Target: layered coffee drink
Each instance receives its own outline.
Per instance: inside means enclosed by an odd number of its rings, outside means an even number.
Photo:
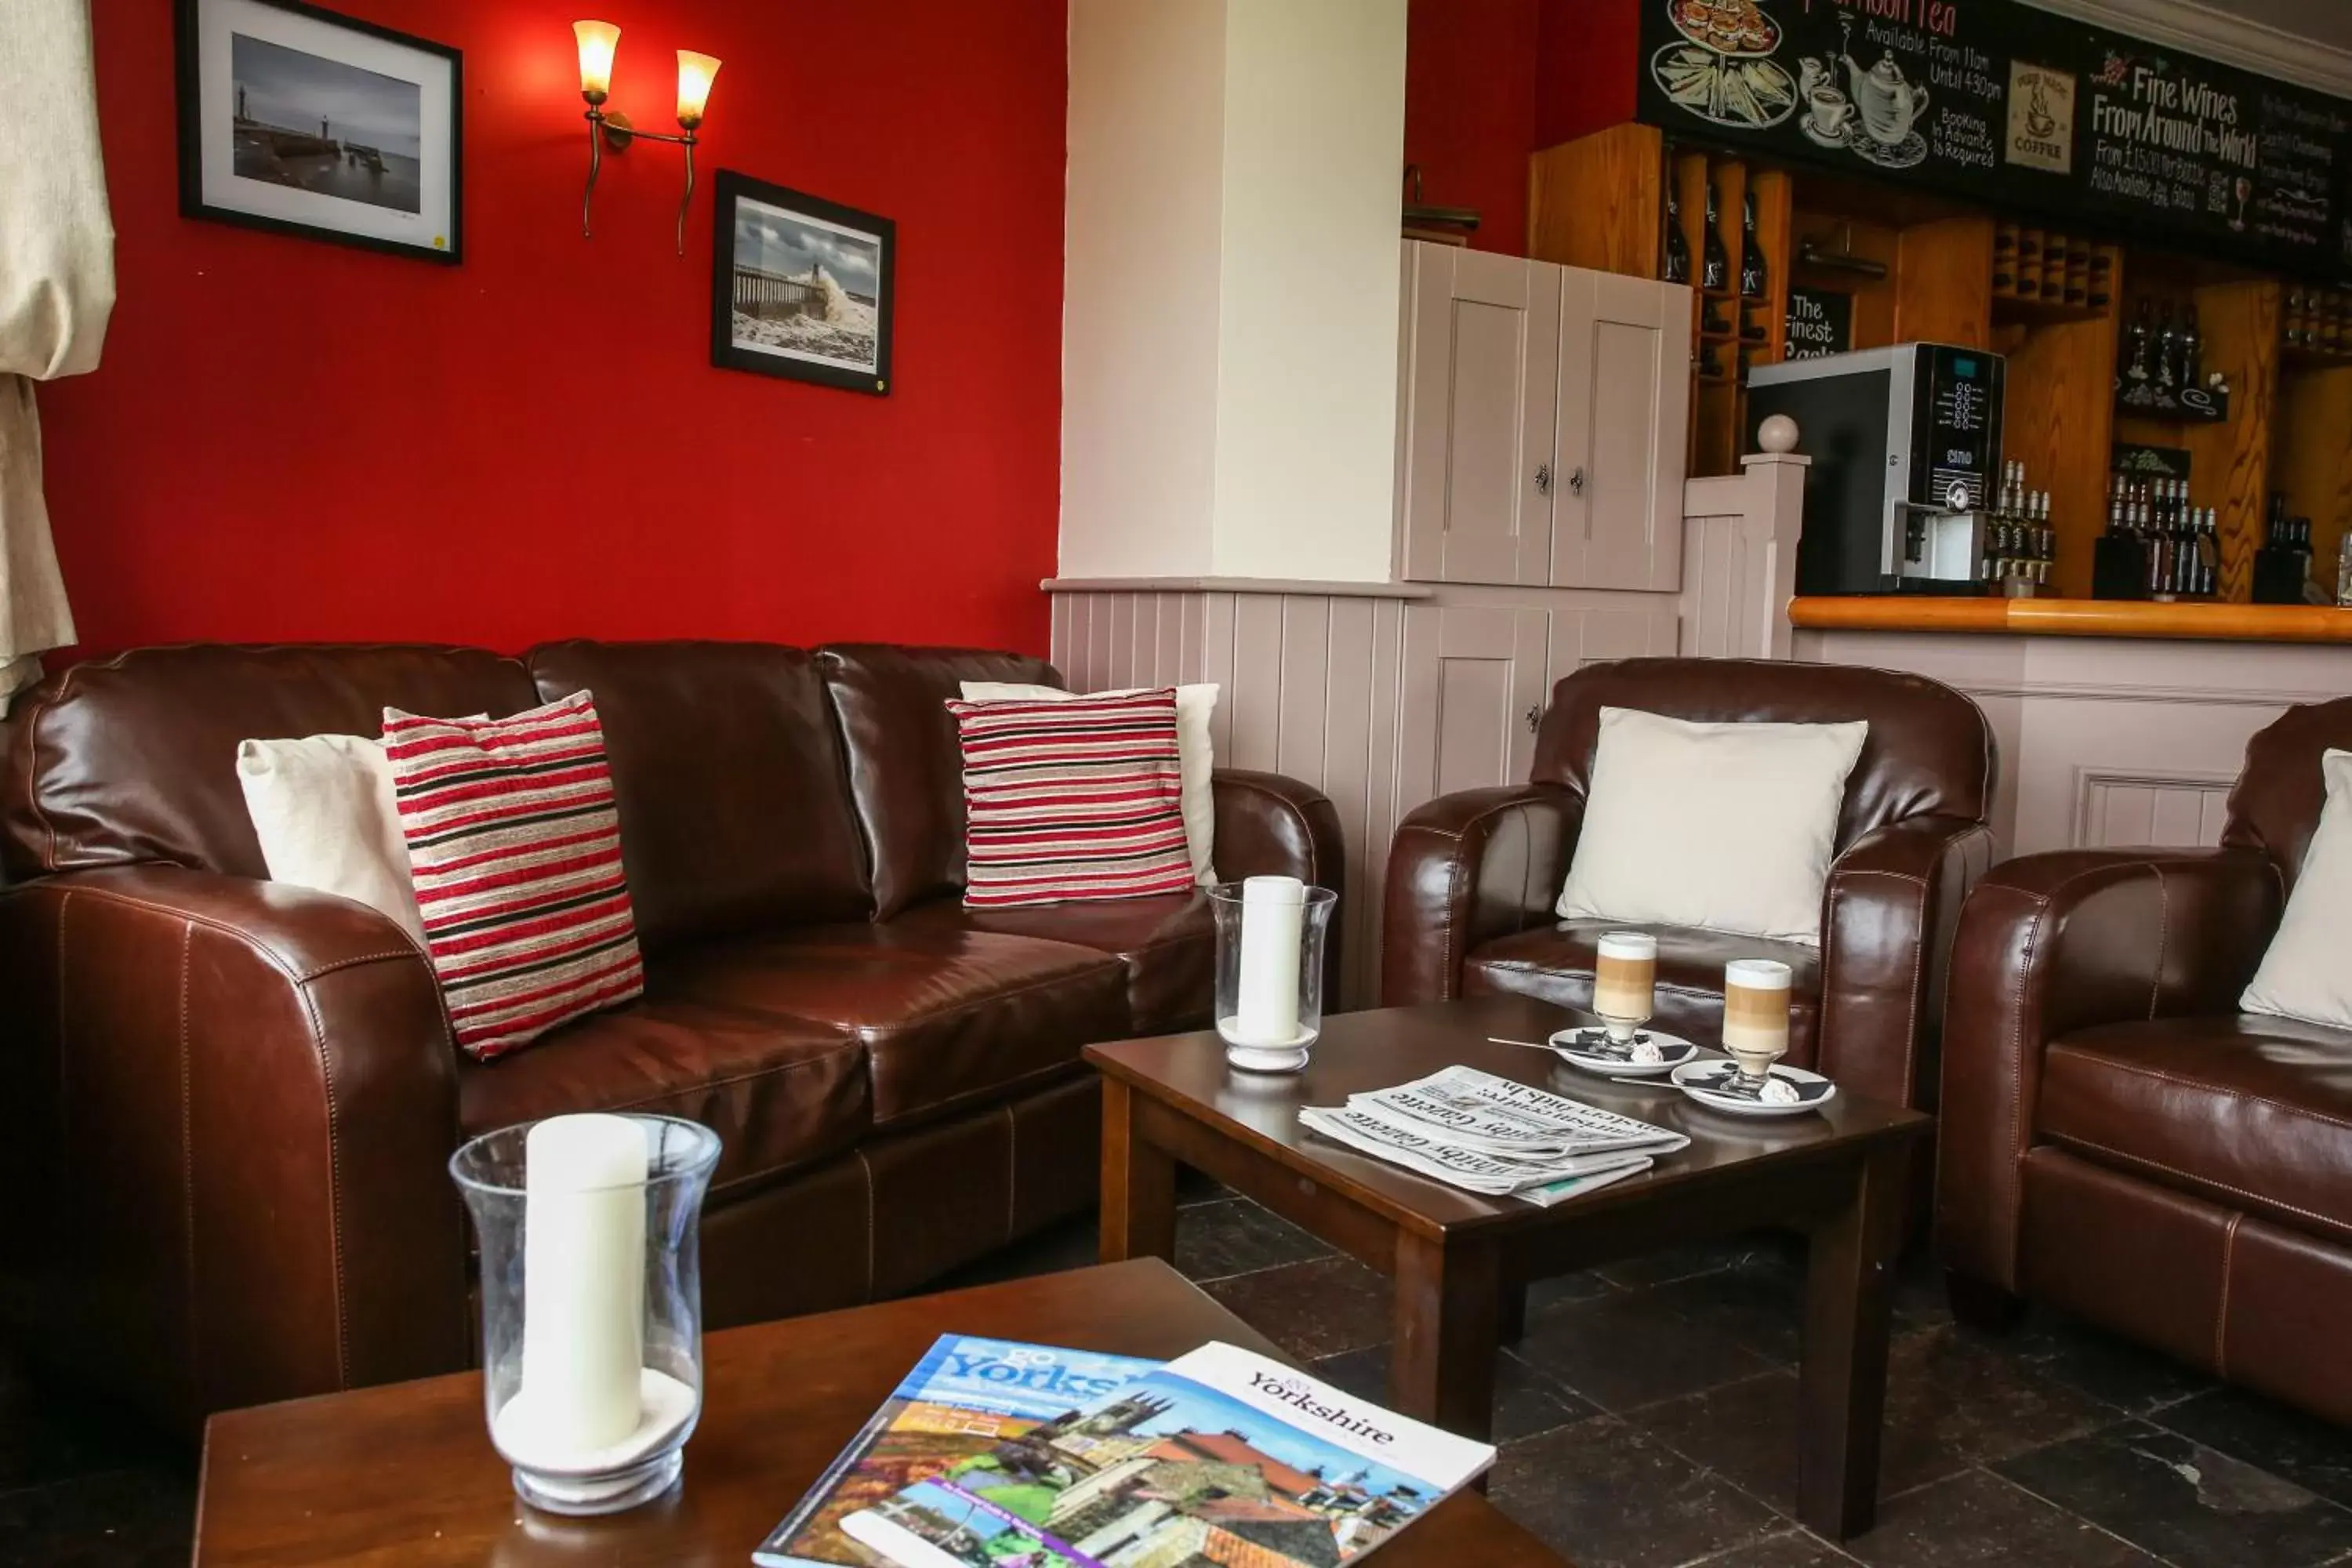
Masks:
[[[1598,942],[1592,1011],[1601,1018],[1611,1039],[1621,1044],[1630,1041],[1653,1013],[1657,947],[1654,936],[1643,932],[1614,931],[1602,934]]]
[[[1738,1064],[1744,1077],[1752,1079],[1761,1078],[1773,1063],[1788,1052],[1791,971],[1788,964],[1773,960],[1746,959],[1730,962],[1725,969],[1723,1048]]]

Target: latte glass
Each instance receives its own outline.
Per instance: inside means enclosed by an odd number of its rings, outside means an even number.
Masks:
[[[1632,1042],[1642,1025],[1653,1016],[1657,945],[1654,936],[1643,932],[1614,931],[1602,934],[1598,942],[1592,1009],[1602,1020],[1609,1039],[1621,1046]]]
[[[1791,971],[1788,964],[1770,959],[1733,960],[1725,969],[1723,1047],[1738,1065],[1742,1085],[1752,1088],[1761,1083],[1772,1064],[1786,1054],[1789,1041]]]

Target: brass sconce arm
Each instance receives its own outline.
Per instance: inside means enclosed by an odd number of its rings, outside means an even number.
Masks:
[[[591,206],[601,167],[603,150],[607,147],[617,155],[638,139],[682,147],[685,163],[685,185],[677,222],[677,250],[683,257],[687,219],[697,184],[695,149],[699,141],[692,125],[675,134],[635,129],[625,113],[604,110],[600,105],[592,102],[584,116],[589,123],[591,157],[583,207],[583,237],[592,237]]]

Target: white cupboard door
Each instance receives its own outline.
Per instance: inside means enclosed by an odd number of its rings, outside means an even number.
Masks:
[[[1570,269],[1562,288],[1557,468],[1549,583],[1560,586],[1675,591],[1680,587],[1683,496],[1689,416],[1690,295],[1687,289],[1616,274]]]
[[[1547,695],[1548,612],[1538,608],[1415,605],[1405,608],[1398,744],[1397,818],[1437,795],[1465,789],[1523,783],[1532,767],[1537,726]]]
[[[1403,577],[1412,580],[1540,585],[1550,569],[1560,267],[1509,257],[1414,241],[1406,247],[1411,296],[1405,352],[1402,493]]]

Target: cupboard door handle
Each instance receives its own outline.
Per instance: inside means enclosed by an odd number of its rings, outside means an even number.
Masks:
[[[1550,496],[1552,484],[1552,472],[1549,463],[1539,464],[1534,477],[1535,487],[1538,495]]]
[[[1524,718],[1529,731],[1533,733],[1539,731],[1541,710],[1539,705],[1531,705],[1526,711]]]
[[[1580,466],[1572,470],[1568,481],[1570,491],[1572,495],[1580,497],[1583,491],[1584,482],[1583,471]]]

